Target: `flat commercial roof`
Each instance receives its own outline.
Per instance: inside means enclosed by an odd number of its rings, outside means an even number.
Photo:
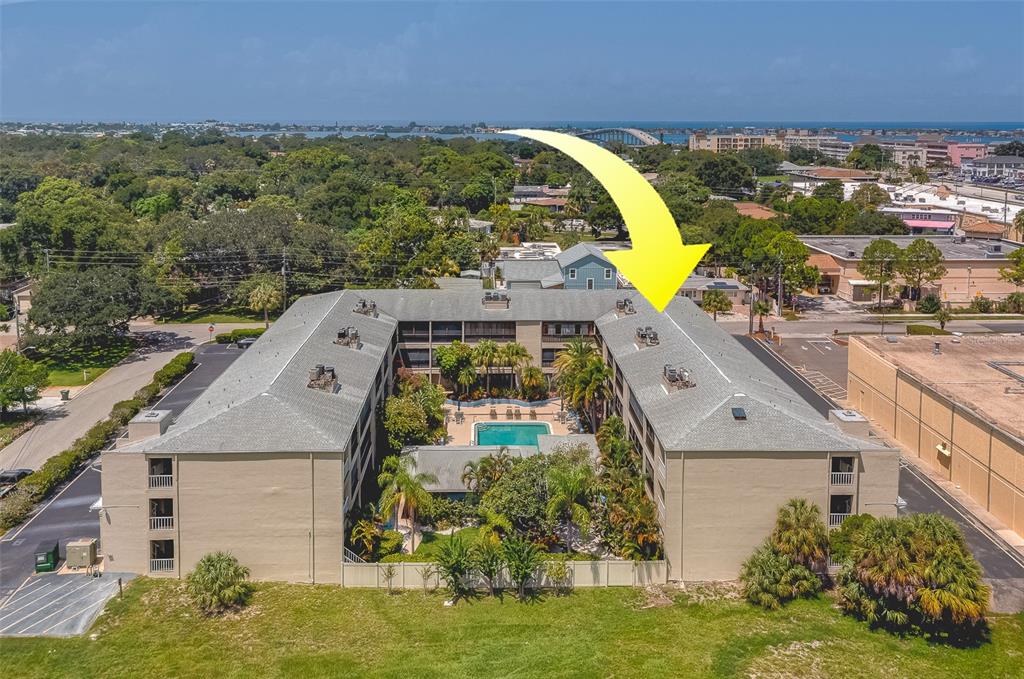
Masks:
[[[895,343],[878,336],[859,336],[854,338],[900,369],[955,402],[968,408],[995,426],[1024,441],[1024,336],[983,335],[958,337],[938,336],[897,337]],[[939,342],[940,354],[933,353],[934,343]]]
[[[864,249],[876,239],[883,238],[893,242],[901,248],[905,248],[915,240],[924,239],[934,244],[940,251],[945,260],[996,260],[1005,259],[1007,255],[1022,246],[1011,241],[987,239],[977,240],[968,238],[963,243],[948,235],[942,236],[829,236],[800,236],[800,240],[810,248],[846,260],[859,260],[863,255]],[[993,244],[1001,245],[1001,253],[995,253],[991,251]],[[848,255],[851,250],[854,254]]]

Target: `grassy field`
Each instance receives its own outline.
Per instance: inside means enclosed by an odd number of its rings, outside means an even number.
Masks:
[[[159,323],[194,323],[198,324],[211,323],[242,323],[263,322],[263,316],[261,312],[256,312],[243,308],[235,308],[215,309],[205,308],[201,309],[195,308],[173,317],[160,318]],[[271,313],[270,318],[271,322],[277,318],[277,314]]]
[[[36,413],[24,413],[19,410],[8,411],[0,421],[0,448],[6,447],[19,435],[28,429],[30,424],[37,418]]]
[[[51,354],[44,352],[42,360],[48,367],[51,386],[80,386],[91,382],[132,353],[137,345],[132,339],[125,338],[110,346],[98,348],[82,348],[65,351],[55,351]]]
[[[489,676],[546,677],[882,677],[886,679],[957,677],[1020,677],[1024,661],[1024,616],[995,617],[991,642],[977,649],[961,650],[873,631],[834,610],[827,599],[796,602],[777,612],[767,614],[740,601],[687,602],[680,597],[673,605],[648,607],[643,591],[621,588],[580,591],[564,597],[546,596],[526,604],[487,597],[445,608],[442,593],[407,592],[389,596],[384,592],[323,586],[267,584],[259,586],[246,611],[220,619],[203,618],[184,599],[179,582],[142,579],[127,588],[124,599],[112,601],[91,632],[96,639],[0,639],[5,677],[134,677],[438,677]]]

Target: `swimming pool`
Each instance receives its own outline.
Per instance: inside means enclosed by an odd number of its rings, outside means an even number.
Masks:
[[[474,424],[474,436],[477,445],[537,446],[537,436],[551,433],[550,424],[543,422],[510,422],[506,423],[498,422],[479,422]]]

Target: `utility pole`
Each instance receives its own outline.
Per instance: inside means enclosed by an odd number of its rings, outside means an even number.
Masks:
[[[493,175],[492,177],[493,199],[493,204],[498,204],[498,191],[496,179]]]
[[[49,271],[50,267],[50,249],[49,248],[45,249],[44,248],[45,260],[45,268],[48,272]]]
[[[781,319],[783,313],[783,262],[781,256],[778,267],[778,314]]]
[[[753,285],[751,285],[750,296],[748,303],[748,335],[753,336],[753,328],[754,320],[753,307],[755,303],[755,297],[753,293]]]
[[[282,278],[282,314],[287,310],[287,279],[288,267],[287,252],[286,248],[282,248],[282,266],[281,270]]]

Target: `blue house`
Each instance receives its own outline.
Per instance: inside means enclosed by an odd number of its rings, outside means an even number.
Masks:
[[[613,289],[617,287],[617,269],[607,258],[601,250],[587,243],[578,243],[555,257],[561,272],[565,289]]]

